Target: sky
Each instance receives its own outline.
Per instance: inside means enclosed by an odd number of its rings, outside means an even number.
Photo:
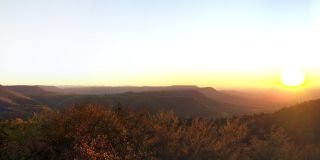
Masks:
[[[53,0],[0,0],[0,84],[8,85],[23,84],[56,85],[110,85],[114,86],[129,85],[147,86],[152,85],[189,85],[210,86],[219,88],[246,87],[271,87],[278,83],[281,70],[287,66],[297,66],[303,70],[309,86],[320,86],[320,44],[320,1],[314,0]]]

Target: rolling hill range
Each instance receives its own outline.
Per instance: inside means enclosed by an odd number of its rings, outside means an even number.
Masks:
[[[72,105],[78,105],[84,103],[90,103],[97,104],[102,106],[115,107],[119,106],[132,108],[133,110],[147,109],[151,111],[157,111],[162,110],[167,111],[172,110],[174,114],[183,117],[192,117],[196,116],[203,117],[222,117],[234,115],[239,115],[266,111],[266,107],[259,106],[250,102],[250,100],[243,97],[226,94],[218,91],[212,88],[201,88],[194,86],[183,86],[161,87],[149,87],[145,88],[134,87],[135,92],[128,92],[116,94],[94,94],[90,95],[78,94],[70,94],[60,91],[59,93],[60,88],[47,86],[25,86],[21,85],[19,86],[10,86],[2,87],[6,92],[13,93],[28,100],[30,102],[20,103],[11,103],[13,104],[6,103],[6,107],[10,106],[10,107],[14,106],[19,107],[28,105],[39,106],[48,106],[53,109],[58,110],[64,109],[66,107]],[[113,88],[119,92],[126,91],[131,88],[120,87],[121,88]],[[3,102],[15,102],[10,99],[5,99],[5,96],[2,96]]]
[[[7,88],[0,85],[0,104],[14,105],[23,104],[36,104],[36,103],[33,99],[18,92],[13,91],[8,89]]]
[[[14,86],[6,86],[7,89],[13,91],[26,95],[43,95],[58,94],[56,93],[43,88],[40,86],[36,86],[20,85],[16,85]]]
[[[141,86],[143,87],[135,86],[120,86],[116,87],[102,86],[93,86],[95,87],[90,86],[84,87],[86,86],[64,86],[60,87],[52,86],[39,86],[42,88],[48,91],[52,91],[53,92],[66,94],[81,95],[100,95],[119,94],[129,92],[136,92],[134,93],[140,92],[161,91],[168,91],[172,90],[176,91],[181,90],[197,90],[199,87],[191,85],[175,85],[173,86],[166,86],[162,87],[154,86]]]
[[[49,108],[39,103],[30,97],[14,91],[7,89],[6,87],[0,86],[0,119],[8,119],[18,117],[25,118],[30,117],[33,113],[41,111]]]
[[[211,87],[199,87],[191,85],[181,86],[183,85],[177,85],[175,86],[153,87],[149,86],[145,87],[125,86],[121,87],[103,87],[105,86],[97,87],[80,87],[70,86],[66,87],[46,86],[7,86],[9,88],[22,93],[26,95],[73,95],[108,95],[121,94],[129,92],[136,93],[150,92],[163,91],[195,91],[200,93],[212,100],[230,104],[245,106],[251,106],[255,108],[259,111],[263,110],[266,111],[273,111],[287,103],[283,103],[275,101],[273,97],[268,98],[264,95],[260,96],[247,96],[251,94],[244,92],[240,92],[239,94],[235,94],[224,91],[217,90]]]
[[[57,159],[57,155],[62,155],[60,159],[69,159],[62,156],[72,153],[78,156],[79,152],[73,147],[86,140],[86,145],[96,141],[101,141],[103,148],[107,142],[114,141],[113,146],[119,146],[120,151],[129,144],[136,144],[135,148],[144,147],[147,152],[151,147],[153,152],[162,151],[154,155],[171,154],[158,159],[171,159],[176,152],[181,153],[194,149],[198,151],[201,147],[201,154],[196,153],[196,159],[230,159],[235,159],[250,159],[259,160],[266,159],[319,159],[320,152],[320,100],[310,101],[286,108],[274,113],[248,115],[215,119],[199,118],[182,118],[190,116],[200,116],[218,117],[229,109],[233,111],[246,106],[237,106],[212,100],[197,91],[155,91],[151,92],[129,93],[109,95],[40,95],[32,97],[41,103],[52,103],[51,105],[60,105],[79,104],[79,106],[51,114],[39,113],[37,118],[26,121],[17,120],[9,121],[1,121],[2,154],[9,151],[8,155],[22,151],[29,154],[20,154],[13,158],[2,158],[6,159],[25,159],[15,157],[30,157],[34,159],[45,159],[49,153],[53,159]],[[175,117],[170,113],[164,113],[134,112],[123,109],[111,110],[94,105],[86,105],[86,102],[100,104],[107,104],[119,106],[123,105],[140,106],[152,106],[151,111],[167,110],[171,110],[182,115]],[[116,152],[120,155],[130,153],[131,147],[123,152]],[[41,154],[34,154],[28,149],[32,147]],[[96,139],[97,135],[105,135],[106,139]],[[188,154],[174,159],[188,159]],[[153,141],[157,142],[144,145],[147,141]],[[109,147],[103,150],[103,154],[108,152]],[[55,149],[53,153],[50,148],[49,152],[47,146]],[[95,151],[102,149],[94,147]],[[191,146],[191,149],[185,148]],[[174,153],[170,152],[174,149]],[[37,156],[42,158],[34,158]]]
[[[239,159],[266,160],[270,159],[279,160],[318,160],[320,155],[320,125],[320,100],[306,102],[274,113],[250,115],[235,117],[214,119],[200,118],[186,118],[176,117],[169,113],[134,112],[124,109],[112,110],[93,105],[82,105],[52,114],[40,113],[36,119],[5,121],[1,121],[1,151],[3,159],[49,159],[105,159],[105,157],[94,157],[92,153],[122,155],[119,159],[171,159],[199,159]],[[194,92],[183,93],[176,91],[170,93],[161,91],[157,92],[147,92],[153,97],[182,97],[187,96],[197,97]],[[78,158],[79,150],[91,143],[98,147],[89,147],[90,154]],[[134,156],[144,151],[143,156]],[[120,148],[115,153],[112,148]],[[127,153],[132,156],[127,158]],[[85,141],[84,145],[78,145]],[[149,151],[153,154],[145,154]],[[126,97],[129,95],[121,94]],[[133,154],[132,149],[136,150]],[[131,146],[124,150],[127,146]]]
[[[82,94],[69,94],[60,90],[64,90],[58,87],[40,86],[0,86],[0,119],[10,119],[18,117],[26,119],[35,113],[45,110],[61,110],[69,106],[85,104],[90,103],[110,107],[128,107],[137,110],[146,109],[152,112],[163,111],[173,111],[174,114],[180,117],[208,117],[212,118],[223,117],[229,117],[233,115],[244,115],[248,114],[275,111],[280,108],[275,105],[274,99],[270,98],[270,94],[261,93],[257,94],[252,93],[250,94],[233,91],[220,91],[210,87],[204,88],[191,86],[183,87],[182,86],[154,88],[139,88],[138,92],[136,87],[134,92],[123,92],[128,90],[128,88],[117,90],[118,94],[94,94],[90,95]],[[244,116],[243,119],[247,119],[250,130],[254,135],[259,135],[261,130],[269,131],[274,126],[279,126],[287,130],[291,137],[299,142],[310,143],[320,143],[320,138],[316,135],[320,134],[318,122],[320,121],[320,100],[316,100],[303,103],[289,108],[285,108],[272,114],[261,114],[250,116]]]
[[[157,87],[66,87],[44,86],[33,86],[19,85],[17,86],[1,86],[0,104],[2,104],[2,108],[7,107],[13,107],[25,109],[29,107],[34,108],[47,106],[55,110],[60,110],[71,105],[77,105],[85,103],[90,103],[97,104],[101,106],[116,107],[120,106],[127,107],[137,110],[145,108],[151,111],[167,110],[172,110],[174,114],[183,117],[192,117],[196,116],[203,117],[221,117],[275,111],[284,106],[285,103],[279,102],[269,95],[242,92],[228,91],[220,91],[210,87],[203,88],[195,86],[179,86]]]
[[[53,92],[61,94],[78,95],[105,95],[120,94],[128,92],[132,92],[137,93],[142,92],[165,91],[196,91],[201,93],[213,100],[225,102],[238,105],[253,106],[259,108],[263,108],[269,111],[274,111],[278,109],[283,106],[292,105],[303,101],[320,98],[319,94],[319,89],[311,90],[305,90],[302,94],[274,88],[266,89],[250,89],[228,90],[217,90],[211,87],[200,87],[192,85],[176,85],[172,86],[143,86],[139,87],[135,86],[121,86],[117,87],[99,86],[92,87],[70,86],[40,86],[41,88],[50,92]]]
[[[48,96],[39,95],[37,96],[33,96],[33,98],[42,103],[52,107],[56,109],[61,109],[71,105],[79,105],[85,103],[92,103],[103,106],[112,106],[131,107],[136,110],[140,109],[145,108],[151,111],[167,110],[172,110],[176,115],[186,117],[198,116],[203,117],[217,117],[228,116],[236,114],[244,114],[254,112],[257,108],[249,106],[245,106],[213,100],[207,97],[201,93],[196,91],[155,91],[153,92],[144,92],[134,93],[130,92],[121,94],[107,95],[84,95],[68,96],[64,95]]]

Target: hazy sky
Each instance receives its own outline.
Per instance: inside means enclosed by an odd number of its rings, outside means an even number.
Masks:
[[[314,0],[125,0],[0,0],[0,84],[42,84],[57,85],[61,84],[88,85],[153,85],[194,84],[203,86],[226,87],[240,87],[270,86],[278,80],[278,75],[282,68],[288,65],[295,65],[301,67],[309,78],[310,84],[319,86],[320,74],[320,1]]]

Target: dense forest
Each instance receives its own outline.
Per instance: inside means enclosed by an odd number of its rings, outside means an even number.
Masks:
[[[76,159],[85,160],[89,159],[96,160],[105,159],[109,160],[118,159],[214,159],[245,160],[280,160],[320,159],[320,101],[310,101],[298,105],[283,109],[275,113],[215,119],[205,118],[185,118],[177,117],[171,112],[150,112],[146,110],[132,111],[128,108],[119,107],[113,108],[103,107],[89,104],[69,107],[61,111],[45,110],[33,115],[30,119],[24,120],[18,118],[13,120],[2,120],[0,124],[0,159]]]

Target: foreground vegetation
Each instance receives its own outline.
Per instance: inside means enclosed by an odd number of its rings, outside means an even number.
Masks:
[[[0,159],[76,159],[85,160],[90,159],[94,160],[133,159],[218,159],[243,160],[273,160],[282,159],[286,160],[317,159],[320,157],[320,149],[318,143],[301,143],[295,139],[295,136],[285,127],[275,125],[267,120],[270,115],[258,115],[215,120],[198,118],[190,119],[184,119],[175,117],[172,112],[164,112],[150,113],[146,111],[134,112],[128,109],[116,108],[118,109],[103,108],[91,105],[81,105],[83,106],[71,107],[59,113],[50,111],[43,112],[35,115],[30,120],[24,120],[18,119],[1,121],[0,126]]]

